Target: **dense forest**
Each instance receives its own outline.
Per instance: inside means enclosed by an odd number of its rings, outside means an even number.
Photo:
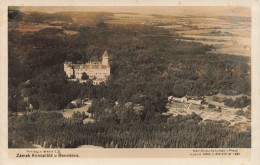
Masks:
[[[198,43],[175,40],[179,37],[174,32],[158,27],[147,25],[123,25],[107,24],[101,19],[104,14],[99,15],[96,24],[89,25],[64,25],[62,29],[54,28],[46,28],[30,33],[23,33],[14,28],[9,28],[8,39],[8,104],[10,114],[9,119],[9,147],[17,147],[17,141],[33,141],[42,144],[56,146],[73,147],[82,144],[91,144],[106,147],[218,147],[249,147],[251,143],[237,143],[242,139],[250,142],[250,131],[240,135],[230,127],[217,122],[199,123],[200,117],[194,114],[191,116],[167,117],[160,115],[167,110],[165,106],[169,95],[180,97],[187,95],[192,96],[198,96],[213,95],[219,92],[230,95],[239,94],[250,94],[249,57],[220,54],[205,53],[215,47],[208,45]],[[90,60],[100,60],[102,53],[106,50],[108,51],[111,69],[111,75],[107,82],[96,86],[92,85],[91,80],[86,83],[72,82],[68,80],[63,69],[63,62],[70,61],[77,63],[84,63]],[[10,113],[26,111],[29,103],[36,109],[47,111],[63,109],[73,100],[79,98],[92,98],[93,103],[89,110],[98,122],[84,125],[80,122],[70,122],[60,114],[52,113],[34,113],[20,117]],[[30,15],[27,20],[19,17],[18,21],[44,23],[51,21],[47,19],[68,21],[72,20],[67,13],[60,16],[41,13]],[[118,101],[120,106],[129,102],[136,104],[140,104],[145,108],[138,114],[131,108],[123,106],[115,107],[114,101]],[[72,30],[79,32],[75,35],[67,35],[64,30]]]
[[[203,119],[194,113],[190,115],[184,116],[171,117],[169,118],[156,116],[151,120],[142,121],[130,114],[128,114],[128,120],[123,119],[118,119],[115,115],[111,115],[109,118],[105,118],[98,122],[90,124],[82,124],[82,118],[77,115],[76,117],[70,119],[66,119],[59,113],[51,112],[49,113],[34,113],[20,117],[14,116],[10,116],[9,121],[9,134],[9,147],[16,148],[32,147],[32,143],[39,144],[45,148],[74,148],[80,145],[90,145],[101,146],[105,148],[217,148],[221,147],[236,148],[244,148],[251,147],[251,133],[250,129],[240,133],[232,127],[231,127],[225,122],[210,121],[202,123],[198,123]]]

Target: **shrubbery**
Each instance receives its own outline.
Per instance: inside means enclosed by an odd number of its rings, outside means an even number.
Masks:
[[[237,98],[234,100],[230,98],[228,99],[226,99],[228,98],[224,99],[224,104],[227,106],[237,108],[243,108],[251,104],[251,99],[245,96],[243,96],[238,98]]]

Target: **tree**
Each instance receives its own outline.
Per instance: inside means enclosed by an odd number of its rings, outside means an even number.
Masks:
[[[100,28],[106,28],[107,25],[106,24],[104,21],[100,21],[102,22],[97,23],[97,27]]]
[[[81,78],[83,80],[88,80],[89,78],[89,76],[84,72],[83,71]]]

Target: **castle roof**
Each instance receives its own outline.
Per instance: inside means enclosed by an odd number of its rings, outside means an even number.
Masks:
[[[106,57],[108,58],[108,54],[106,50],[103,55],[103,58]]]
[[[106,69],[111,67],[104,65],[99,64],[101,65],[97,65],[85,64],[73,64],[74,69]]]

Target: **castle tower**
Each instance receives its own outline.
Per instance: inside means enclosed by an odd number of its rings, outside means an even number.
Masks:
[[[104,65],[108,66],[109,65],[108,61],[109,59],[107,51],[105,51],[102,57],[102,65]]]
[[[66,72],[68,70],[69,66],[69,62],[65,61],[64,66],[64,71]]]
[[[69,62],[66,61],[64,64],[64,71],[65,71],[67,76],[70,78],[72,75],[73,77],[73,72],[74,72],[71,64],[73,63]]]

